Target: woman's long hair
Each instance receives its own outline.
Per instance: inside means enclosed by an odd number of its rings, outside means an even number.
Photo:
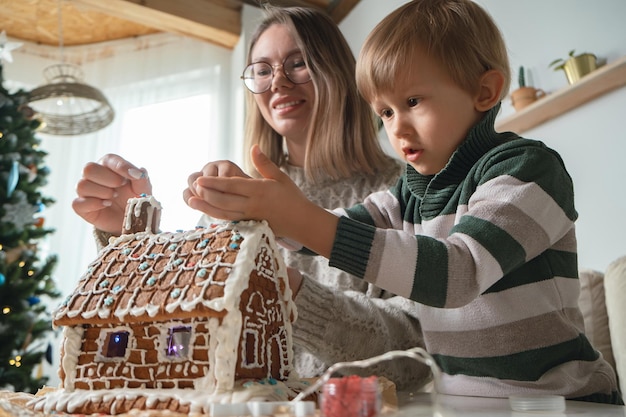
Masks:
[[[392,158],[385,154],[379,143],[374,115],[369,105],[358,93],[355,80],[355,59],[343,35],[331,18],[322,12],[312,8],[294,7],[283,8],[267,6],[265,18],[257,28],[251,39],[247,59],[250,64],[252,50],[260,36],[272,25],[279,24],[288,27],[302,53],[310,72],[316,95],[309,127],[304,169],[308,178],[314,181],[326,178],[338,179],[350,177],[357,174],[374,174],[388,168]],[[266,155],[279,166],[287,162],[282,138],[264,119],[254,100],[253,94],[248,91],[246,96],[247,110],[245,136],[247,149],[257,143]],[[250,174],[258,175],[247,158],[247,168]]]

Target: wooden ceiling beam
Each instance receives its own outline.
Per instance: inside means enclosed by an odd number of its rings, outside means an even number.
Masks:
[[[171,32],[200,39],[228,48],[232,50],[238,41],[241,31],[240,10],[225,7],[210,0],[106,0],[68,0],[77,7],[82,7],[134,22],[167,32]]]
[[[257,7],[260,7],[261,4],[268,3],[273,6],[284,7],[317,7],[325,11],[329,3],[329,0],[273,0],[265,2],[261,0],[242,0],[242,4],[243,3]]]
[[[336,0],[331,2],[329,6],[328,12],[334,21],[338,23],[342,21],[348,14],[359,2],[359,0]]]
[[[341,22],[345,17],[359,2],[359,0],[271,0],[270,3],[275,6],[286,7],[298,6],[305,7],[315,7],[324,11],[330,15],[333,20],[337,23]],[[242,0],[243,3],[259,7],[260,0]]]

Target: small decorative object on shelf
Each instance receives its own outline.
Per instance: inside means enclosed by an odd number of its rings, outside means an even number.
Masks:
[[[598,68],[598,59],[593,53],[586,53],[576,54],[575,50],[571,50],[568,54],[568,58],[562,59],[563,58],[556,59],[548,65],[556,71],[563,70],[565,73],[569,84],[573,84],[589,73]]]
[[[510,96],[513,107],[518,111],[546,95],[544,91],[527,85],[525,68],[521,65],[518,72],[518,80],[519,88],[511,92]]]
[[[522,112],[517,112],[496,122],[496,131],[513,131],[519,134],[560,116],[586,103],[594,100],[610,92],[626,87],[626,55],[602,66],[592,73],[582,79],[574,85],[567,85],[560,89],[551,93],[544,98]]]

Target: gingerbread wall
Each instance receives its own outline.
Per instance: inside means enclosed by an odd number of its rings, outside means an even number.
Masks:
[[[242,325],[243,329],[239,347],[239,359],[236,375],[237,379],[244,378],[251,378],[260,379],[269,377],[284,380],[289,376],[288,337],[285,326],[289,319],[285,315],[277,296],[279,289],[275,280],[260,276],[255,272],[251,277],[249,288],[241,294],[241,311],[245,312]]]
[[[208,322],[222,319],[215,317],[174,320],[169,322],[153,323],[112,324],[100,326],[85,325],[84,340],[75,375],[75,388],[92,390],[122,388],[194,388],[194,381],[209,375],[210,366],[209,355],[210,332]],[[278,293],[281,289],[274,276],[273,259],[262,249],[257,259],[263,266],[251,275],[249,287],[241,294],[240,308],[243,318],[238,354],[235,379],[248,378],[261,379],[270,377],[284,381],[289,376],[288,335],[285,325],[290,320],[285,315]],[[191,359],[186,360],[167,358],[164,353],[169,328],[187,326],[193,327],[191,343]],[[129,331],[128,344],[124,358],[107,358],[103,356],[104,335],[109,332]]]
[[[76,368],[75,388],[93,390],[119,388],[193,388],[193,380],[205,377],[209,368],[208,352],[209,340],[209,332],[207,326],[207,319],[200,319],[173,321],[167,325],[163,323],[137,323],[123,326],[111,325],[95,327],[89,326],[85,328],[83,347]],[[177,359],[163,360],[167,332],[161,329],[181,325],[193,326],[193,332],[191,360],[183,360]],[[123,361],[117,358],[102,358],[102,332],[125,329],[130,332],[126,355]]]

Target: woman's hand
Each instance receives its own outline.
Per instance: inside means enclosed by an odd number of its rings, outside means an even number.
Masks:
[[[223,160],[218,161],[207,163],[200,172],[195,172],[188,176],[188,187],[183,192],[183,200],[191,207],[201,205],[201,197],[196,194],[195,187],[196,180],[201,177],[239,177],[250,178],[241,168],[231,161]]]
[[[224,160],[220,161],[210,162],[203,167],[201,171],[192,173],[187,179],[187,187],[183,192],[183,199],[189,205],[189,199],[193,197],[198,197],[195,191],[195,183],[198,178],[203,177],[239,177],[250,178],[247,174],[233,162]]]
[[[139,168],[117,155],[108,153],[97,162],[88,163],[83,169],[83,176],[76,185],[77,196],[72,203],[72,207],[79,216],[100,230],[118,235],[121,233],[126,205],[129,198],[137,197],[142,194],[152,194],[152,186],[145,169]]]

